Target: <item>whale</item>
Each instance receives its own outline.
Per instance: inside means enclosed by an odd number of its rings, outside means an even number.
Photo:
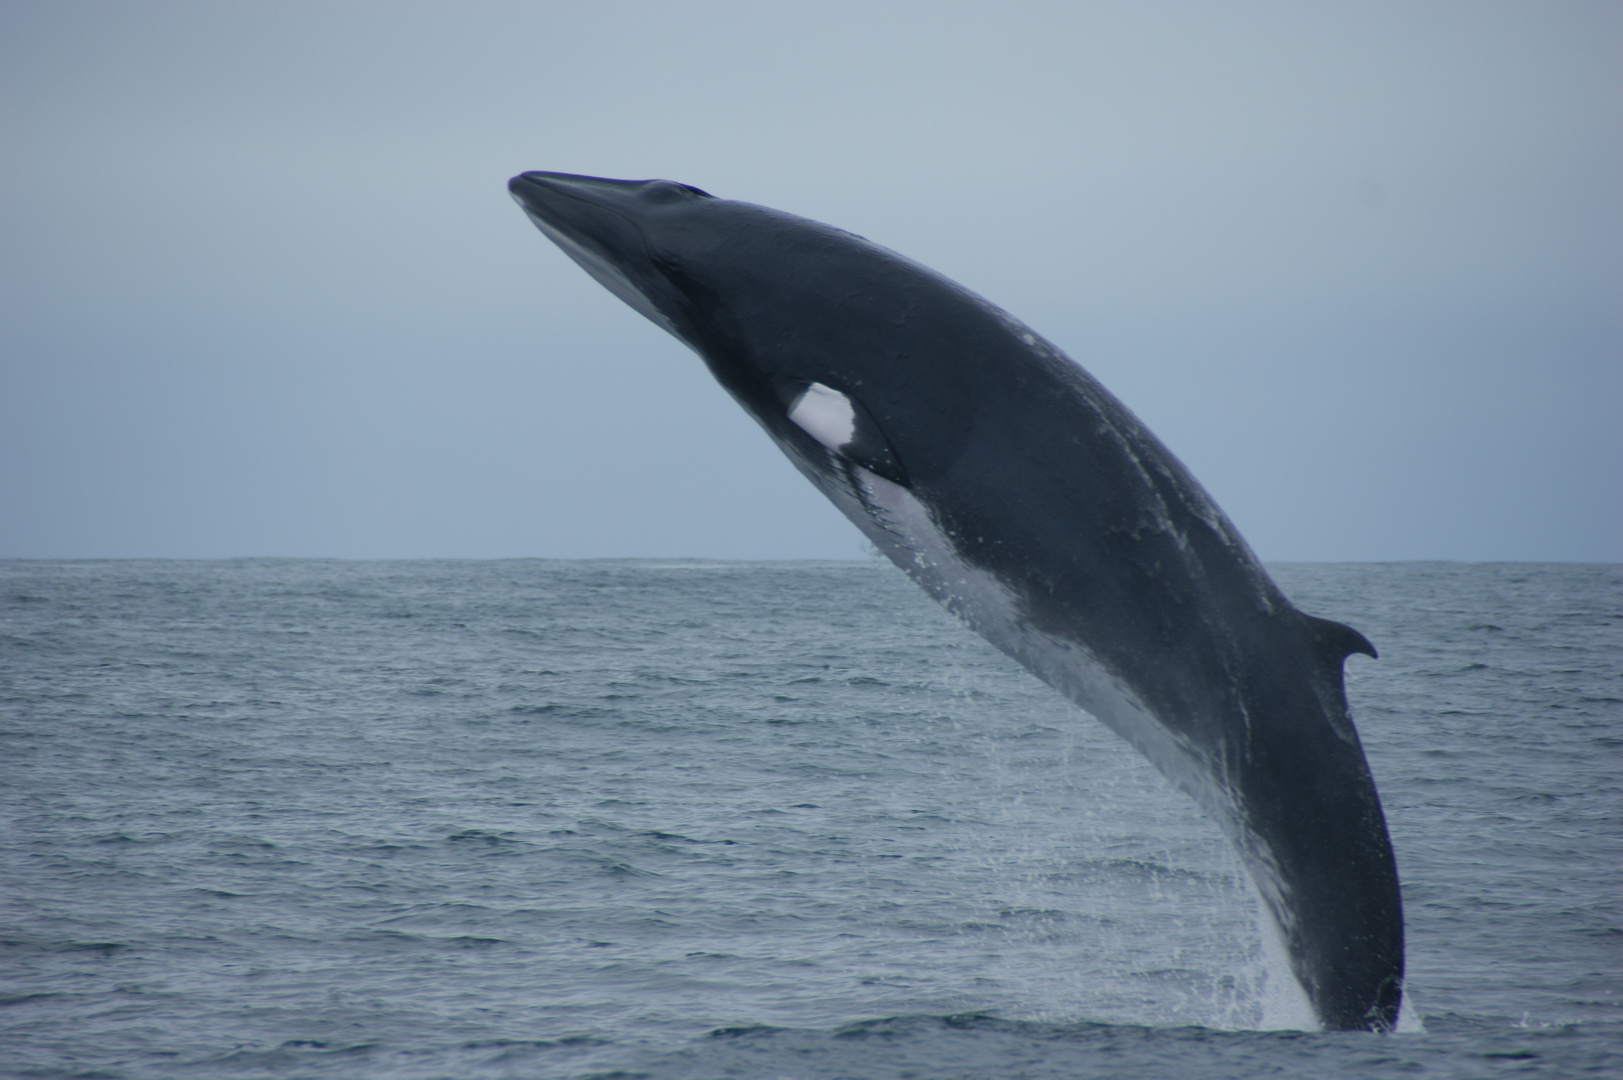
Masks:
[[[526,172],[509,180],[509,192],[538,229],[606,289],[696,352],[716,379],[798,469],[910,578],[976,632],[1129,742],[1221,826],[1242,860],[1284,945],[1291,969],[1324,1029],[1389,1031],[1396,1025],[1404,987],[1404,927],[1395,859],[1378,793],[1349,709],[1343,680],[1346,657],[1377,652],[1358,630],[1294,608],[1214,501],[1175,456],[1110,392],[1050,342],[981,296],[896,253],[842,229],[666,180],[619,180],[554,172]]]

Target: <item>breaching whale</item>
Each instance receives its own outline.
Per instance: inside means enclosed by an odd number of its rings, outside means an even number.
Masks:
[[[627,181],[530,171],[511,180],[509,190],[538,228],[610,291],[694,350],[793,463],[909,576],[975,630],[1125,738],[1219,822],[1238,848],[1283,937],[1294,973],[1326,1028],[1391,1030],[1398,1018],[1404,969],[1402,903],[1382,807],[1345,699],[1342,662],[1350,653],[1376,654],[1357,630],[1294,609],[1214,502],[1172,454],[1109,392],[1049,342],[978,295],[899,255],[840,229],[664,180]]]

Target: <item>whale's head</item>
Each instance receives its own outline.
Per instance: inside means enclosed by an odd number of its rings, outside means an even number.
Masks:
[[[977,393],[964,383],[977,377],[976,368],[943,363],[941,358],[977,341],[988,358],[1019,344],[1003,325],[1010,318],[939,274],[850,232],[766,207],[712,196],[696,187],[665,180],[626,181],[551,172],[527,172],[510,180],[509,191],[539,229],[613,294],[696,351],[721,383],[791,456],[820,467],[824,449],[901,484],[940,472],[956,457]]]
[[[664,180],[627,181],[547,172],[527,172],[509,181],[509,192],[536,226],[597,281],[630,306],[672,334],[692,344],[693,309],[681,282],[683,267],[693,252],[691,223],[696,206],[713,198],[698,188]]]

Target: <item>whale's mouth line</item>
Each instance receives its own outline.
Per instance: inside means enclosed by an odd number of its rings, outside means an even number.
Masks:
[[[549,195],[560,194],[589,209],[590,213],[615,218],[624,232],[638,241],[638,250],[619,252],[612,258],[602,250],[611,246],[584,234],[588,230],[574,229],[544,213],[534,203],[541,202],[511,189],[521,181],[532,183],[522,176],[511,181],[509,194],[541,232],[593,278],[629,306],[679,340],[684,340],[672,321],[632,279],[621,265],[638,258],[651,263],[640,225],[622,211],[565,188],[545,188]]]
[[[546,200],[527,193],[513,190],[513,186],[522,181],[544,192],[548,198],[562,198],[588,209],[591,215],[614,218],[629,234],[642,238],[641,225],[632,217],[616,207],[563,186],[540,186],[520,175],[509,184],[509,195],[535,224],[547,232],[550,240],[554,237],[550,230],[556,229],[569,235],[568,223],[556,220],[560,213],[548,206]],[[582,243],[581,238],[571,237],[577,243]]]

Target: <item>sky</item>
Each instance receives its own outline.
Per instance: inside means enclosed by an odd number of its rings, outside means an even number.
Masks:
[[[585,557],[866,558],[861,536],[791,467],[686,349],[602,289],[534,230],[504,190],[509,175],[533,169],[676,181],[838,225],[905,254],[981,293],[1051,339],[1110,388],[1186,463],[1265,560],[1623,560],[1623,5],[1612,3],[718,3],[180,3],[0,2],[0,557]]]

